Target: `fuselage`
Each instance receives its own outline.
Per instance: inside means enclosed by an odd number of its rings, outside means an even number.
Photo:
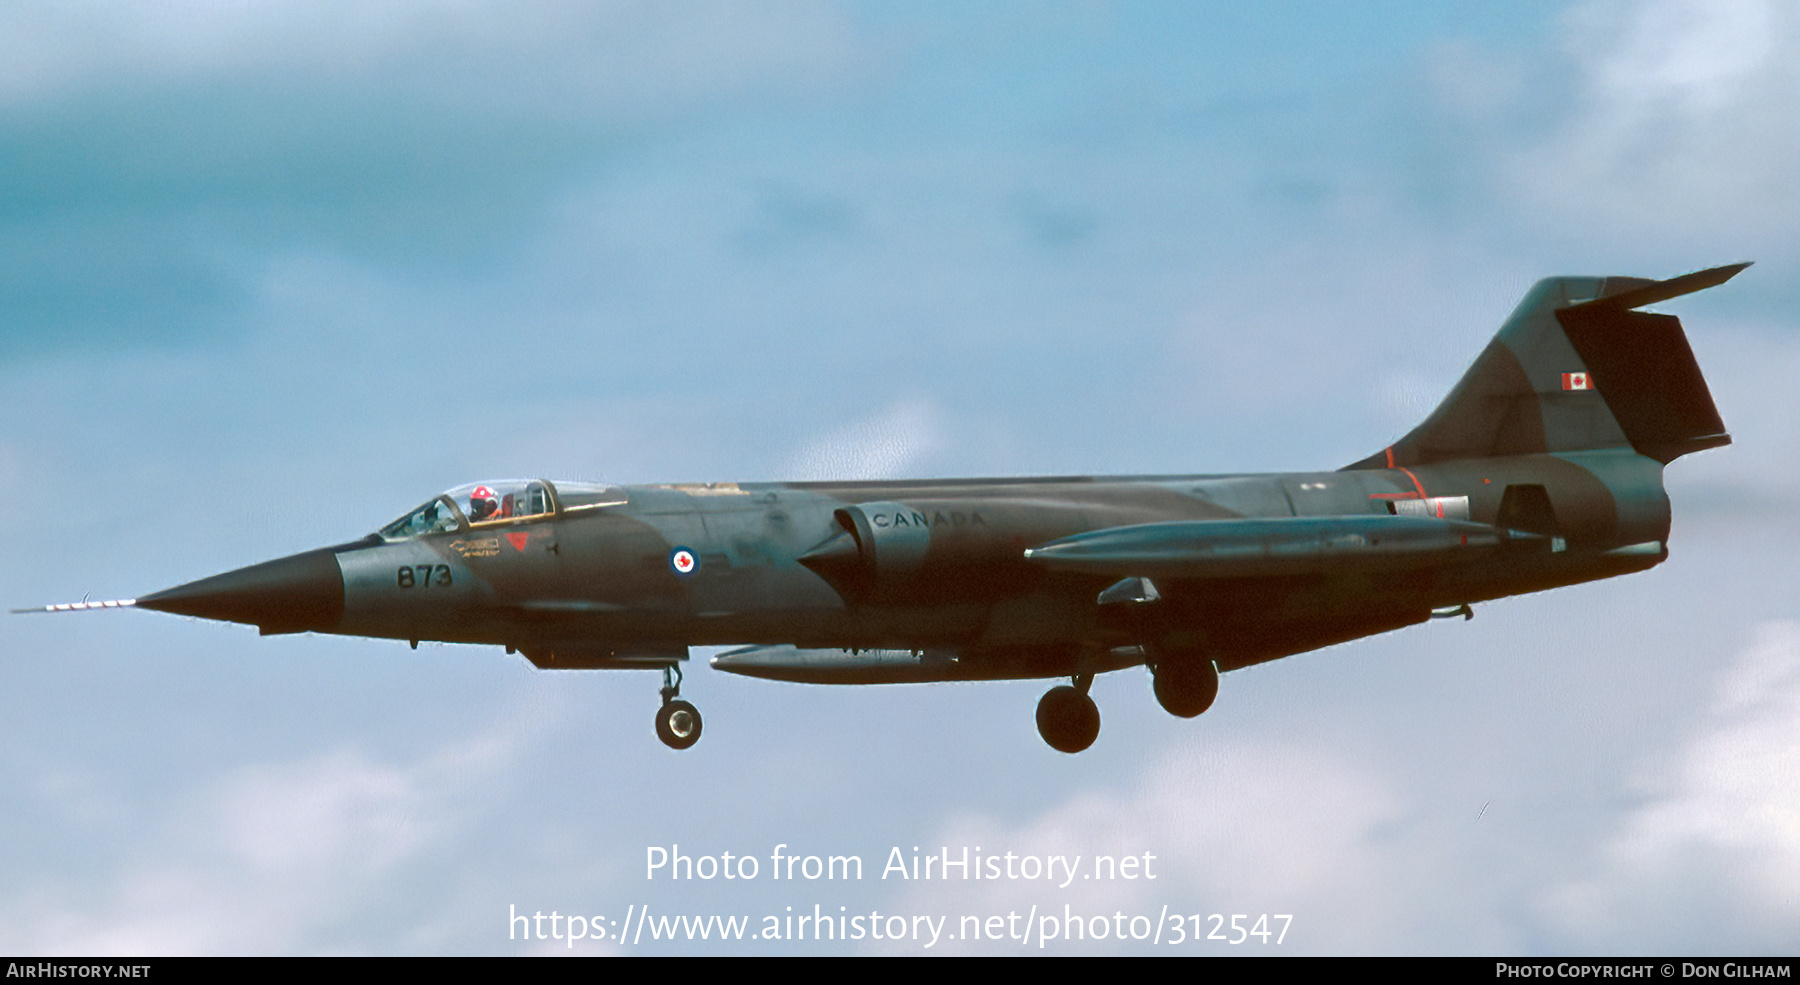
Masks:
[[[553,494],[534,515],[472,522],[462,510],[425,534],[383,535],[234,572],[159,594],[217,595],[224,580],[279,566],[325,584],[284,597],[309,599],[306,607],[273,614],[251,608],[191,613],[257,623],[267,632],[308,631],[388,638],[504,645],[547,667],[661,665],[690,646],[742,644],[947,651],[961,656],[959,676],[1055,676],[1068,673],[1081,651],[1131,642],[1144,628],[1112,625],[1095,598],[1121,575],[1059,570],[1032,563],[1026,550],[1086,532],[1169,522],[1293,517],[1348,518],[1412,513],[1529,529],[1530,518],[1502,517],[1509,489],[1539,489],[1555,526],[1535,543],[1457,553],[1394,569],[1367,567],[1157,579],[1164,602],[1154,632],[1171,649],[1206,649],[1224,670],[1422,621],[1436,609],[1639,570],[1664,558],[1670,517],[1659,463],[1625,449],[1438,463],[1421,467],[1282,474],[618,486],[601,504],[565,508]],[[139,602],[183,612],[181,598]]]

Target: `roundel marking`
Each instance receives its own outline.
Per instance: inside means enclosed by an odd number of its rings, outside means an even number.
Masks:
[[[670,553],[669,562],[672,569],[677,575],[684,576],[692,575],[698,570],[699,564],[698,556],[690,549],[686,547],[676,547]]]

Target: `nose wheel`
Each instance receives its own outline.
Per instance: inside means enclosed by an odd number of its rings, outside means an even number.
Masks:
[[[1041,698],[1037,708],[1036,719],[1040,735],[1052,748],[1065,753],[1078,753],[1090,747],[1097,738],[1100,728],[1100,715],[1096,704],[1087,692],[1092,680],[1092,674],[1081,674],[1074,677],[1074,686],[1064,685],[1051,689]]]
[[[657,713],[655,723],[657,736],[665,745],[677,750],[687,749],[695,744],[700,738],[702,727],[701,715],[693,704],[678,698],[682,673],[678,666],[672,664],[664,668],[664,685],[661,690],[662,704]]]

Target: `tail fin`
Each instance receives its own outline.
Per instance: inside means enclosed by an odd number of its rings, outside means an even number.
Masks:
[[[1751,264],[1743,262],[1658,281],[1624,277],[1555,277],[1538,281],[1449,395],[1424,422],[1392,446],[1346,469],[1406,467],[1446,460],[1627,447],[1666,464],[1681,455],[1731,442],[1680,325],[1675,316],[1639,312],[1632,309],[1721,284]]]

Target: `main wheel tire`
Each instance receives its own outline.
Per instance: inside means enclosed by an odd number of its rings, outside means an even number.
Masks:
[[[673,700],[658,709],[656,720],[656,731],[659,739],[673,749],[680,750],[693,746],[700,738],[702,727],[701,717],[694,705],[683,700]]]
[[[1043,739],[1053,748],[1064,753],[1078,753],[1090,747],[1097,738],[1100,728],[1100,715],[1096,704],[1091,698],[1074,687],[1065,685],[1051,689],[1040,700],[1036,713],[1037,726]]]
[[[1166,657],[1158,663],[1153,676],[1153,688],[1157,701],[1170,714],[1185,718],[1196,717],[1210,708],[1216,699],[1219,688],[1219,675],[1212,660],[1200,654],[1189,654],[1184,657]]]

